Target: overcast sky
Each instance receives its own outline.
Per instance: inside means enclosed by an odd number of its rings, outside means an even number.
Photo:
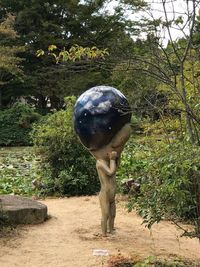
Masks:
[[[184,20],[186,20],[188,12],[191,12],[192,8],[192,1],[189,1],[189,10],[188,10],[186,2],[186,0],[166,0],[166,8],[168,20],[182,16]],[[132,15],[129,11],[128,16],[134,20],[136,19],[139,20],[144,16],[148,17],[153,16],[155,20],[156,19],[160,18],[164,19],[165,17],[163,10],[162,0],[146,0],[149,4],[151,8],[149,14],[145,12],[140,12]],[[173,40],[177,40],[176,39],[184,36],[184,34],[188,34],[188,24],[184,29],[184,33],[180,31],[182,30],[172,28],[170,29],[171,35]],[[167,30],[162,29],[161,33],[165,44],[169,41],[169,36]],[[112,13],[113,8],[118,5],[118,1],[116,0],[112,0],[111,2],[110,0],[109,8]],[[200,8],[200,0],[195,0],[197,7],[197,12]],[[145,36],[145,34],[142,35]],[[182,26],[184,25],[183,23]]]

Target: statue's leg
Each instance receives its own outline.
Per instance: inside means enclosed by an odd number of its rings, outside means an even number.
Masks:
[[[99,194],[100,205],[101,209],[102,218],[101,219],[101,223],[102,235],[105,236],[107,235],[107,224],[109,216],[110,207],[109,202],[107,198],[106,193],[101,191]]]
[[[114,228],[114,222],[116,214],[116,208],[115,199],[114,201],[110,203],[110,207],[109,222],[109,230],[112,235]]]

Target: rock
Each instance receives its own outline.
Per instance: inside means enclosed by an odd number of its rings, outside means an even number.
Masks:
[[[9,223],[16,224],[36,224],[44,222],[47,218],[47,206],[41,203],[26,197],[17,196],[9,195],[0,195],[0,211],[3,210],[3,214],[7,217]]]
[[[109,143],[115,135],[125,124],[130,122],[131,116],[131,110],[128,102],[124,95],[118,90],[112,87],[108,86],[97,86],[88,90],[81,95],[78,99],[75,105],[74,112],[74,127],[76,132],[84,146],[85,146],[90,150],[97,149]]]

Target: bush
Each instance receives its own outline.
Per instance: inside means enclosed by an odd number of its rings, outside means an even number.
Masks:
[[[122,161],[120,172],[122,177],[127,176],[127,170],[129,170],[128,175],[135,178],[136,182],[141,183],[140,194],[135,194],[130,200],[129,205],[129,209],[136,208],[139,214],[144,218],[144,222],[149,228],[154,223],[166,218],[173,220],[180,219],[188,219],[192,221],[196,224],[199,232],[200,201],[199,197],[200,193],[200,147],[192,145],[190,143],[179,141],[174,141],[170,144],[167,144],[162,141],[158,142],[154,142],[154,146],[149,146],[145,144],[134,144],[132,140],[126,149]]]
[[[35,125],[32,134],[33,141],[39,152],[42,156],[42,178],[46,177],[45,183],[46,183],[46,192],[49,194],[56,193],[67,195],[80,195],[93,194],[99,190],[99,180],[98,182],[95,166],[95,161],[86,149],[81,145],[74,132],[72,121],[73,112],[73,108],[75,101],[75,97],[66,98],[66,103],[67,109],[56,112],[54,114],[45,116],[39,125]]]
[[[27,145],[31,145],[31,140],[29,134],[31,130],[32,126],[32,123],[38,121],[40,118],[40,114],[36,113],[34,109],[28,105],[20,104],[18,104],[7,110],[0,111],[0,146],[12,146]]]

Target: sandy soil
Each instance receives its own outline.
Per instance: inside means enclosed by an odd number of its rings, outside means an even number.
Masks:
[[[42,202],[48,206],[49,212],[52,218],[41,225],[27,226],[20,227],[19,234],[13,237],[0,239],[0,267],[42,267],[46,266],[51,267],[92,267],[107,266],[108,257],[96,256],[92,255],[94,249],[105,249],[109,251],[109,255],[114,255],[120,252],[126,256],[140,257],[152,255],[160,257],[168,257],[174,255],[180,256],[200,262],[200,243],[194,239],[179,238],[181,232],[168,222],[163,222],[158,225],[154,226],[151,232],[141,224],[141,218],[134,213],[127,213],[123,206],[122,202],[118,202],[116,224],[116,233],[106,238],[102,238],[95,234],[100,233],[100,212],[98,198],[94,197],[87,197],[56,199],[48,199]]]

